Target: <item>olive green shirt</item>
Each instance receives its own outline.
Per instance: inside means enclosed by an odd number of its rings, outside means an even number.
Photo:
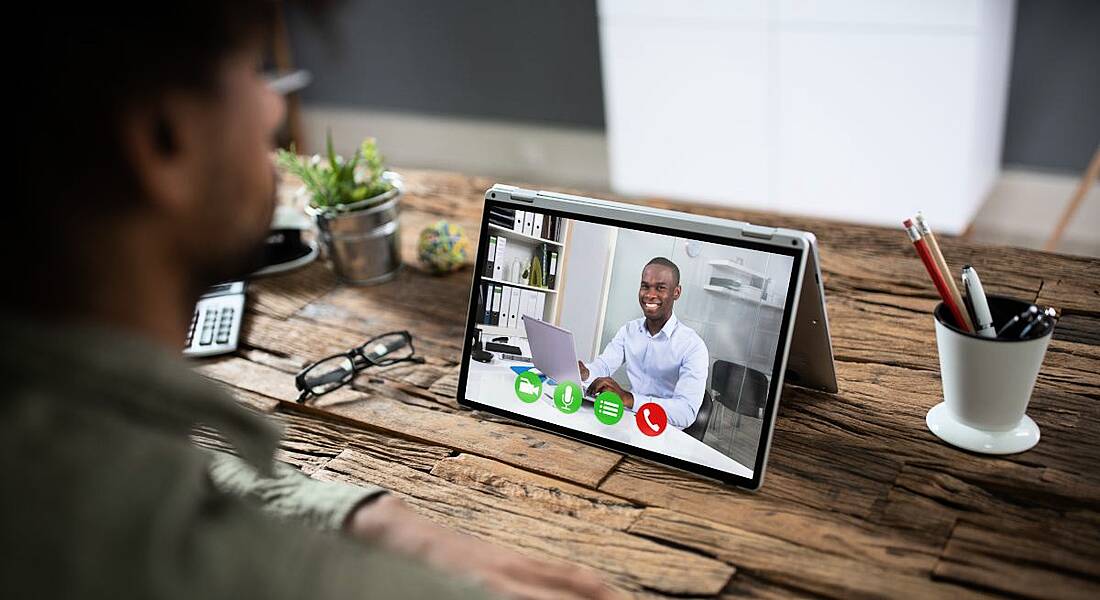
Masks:
[[[9,320],[0,324],[0,372],[5,389],[0,406],[0,464],[5,484],[0,494],[0,527],[4,548],[0,571],[5,597],[38,598],[287,598],[317,600],[331,598],[481,598],[478,590],[339,533],[350,512],[381,490],[313,480],[273,459],[280,433],[269,421],[233,401],[216,385],[193,373],[180,356],[133,335],[94,327],[66,327]],[[188,437],[197,425],[213,428],[232,444],[239,457],[196,448]]]

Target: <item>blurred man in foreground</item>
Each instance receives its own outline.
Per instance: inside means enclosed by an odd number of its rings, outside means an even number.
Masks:
[[[273,8],[271,2],[198,0],[159,14],[108,14],[118,6],[61,7],[35,27],[40,46],[24,57],[22,89],[30,98],[29,115],[17,114],[21,161],[14,224],[42,236],[28,249],[6,243],[19,292],[5,295],[0,362],[6,387],[0,418],[0,466],[7,482],[0,503],[5,557],[0,568],[9,597],[120,598],[474,598],[491,591],[519,597],[606,597],[609,593],[592,574],[537,561],[439,527],[414,515],[400,500],[382,490],[315,481],[273,460],[278,435],[273,426],[233,402],[223,391],[189,371],[178,354],[194,302],[204,287],[251,271],[268,230],[274,205],[275,179],[269,156],[284,106],[259,74],[261,52]],[[198,423],[216,429],[232,443],[239,457],[200,450],[190,444],[188,434]]]

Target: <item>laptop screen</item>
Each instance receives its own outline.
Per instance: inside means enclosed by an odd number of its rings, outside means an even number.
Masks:
[[[763,464],[763,443],[771,428],[769,398],[774,398],[792,293],[801,255],[799,250],[592,217],[579,218],[554,212],[519,210],[516,205],[487,201],[469,317],[471,335],[466,348],[459,396],[467,403],[589,440],[723,479],[753,477]]]

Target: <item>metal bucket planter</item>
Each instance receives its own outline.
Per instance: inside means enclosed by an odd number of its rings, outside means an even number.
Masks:
[[[384,194],[355,203],[333,207],[318,208],[309,205],[306,210],[316,219],[321,237],[338,277],[342,282],[355,285],[366,285],[384,282],[396,276],[401,266],[398,216],[400,199],[403,194],[402,182],[395,173],[387,172],[383,177],[394,184],[394,188]]]

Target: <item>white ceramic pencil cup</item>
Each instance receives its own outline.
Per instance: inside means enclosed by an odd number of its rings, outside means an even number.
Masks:
[[[986,338],[959,330],[942,302],[934,311],[936,332],[944,401],[931,409],[926,416],[926,424],[934,434],[950,444],[974,452],[992,454],[1011,454],[1028,450],[1039,441],[1040,433],[1036,424],[1025,412],[1054,328],[1042,337],[1028,340]],[[989,296],[988,301],[995,328],[999,328],[1028,307],[1029,303],[1002,297]]]

